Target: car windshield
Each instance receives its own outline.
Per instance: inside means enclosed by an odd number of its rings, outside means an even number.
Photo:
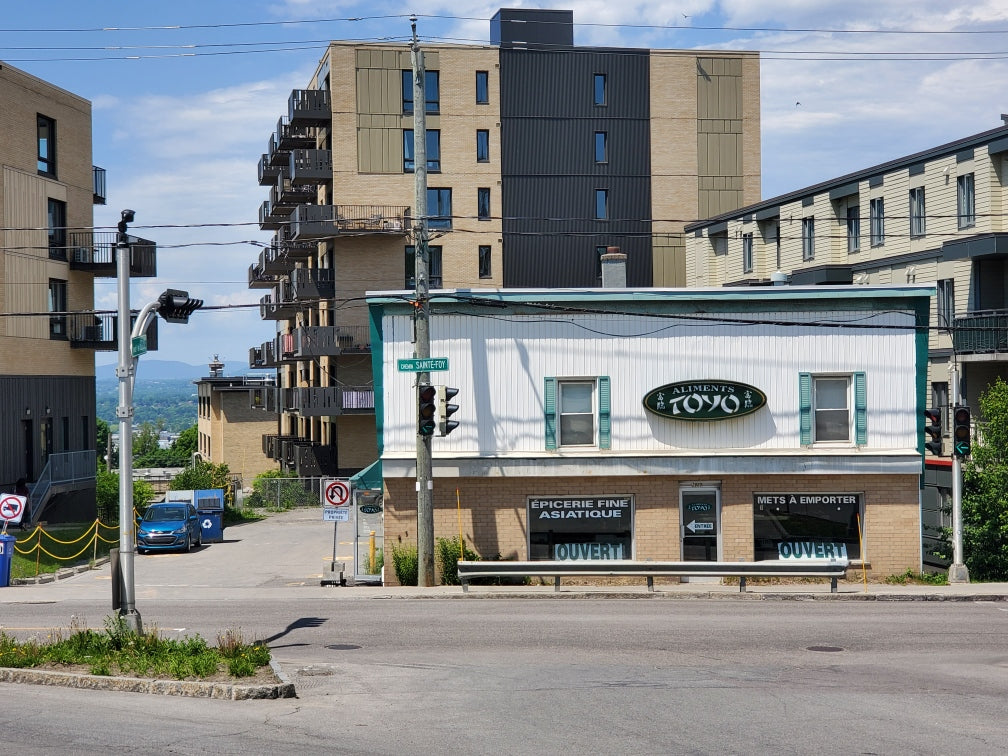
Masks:
[[[154,522],[177,521],[185,519],[185,507],[151,507],[146,512],[143,519],[147,522]]]

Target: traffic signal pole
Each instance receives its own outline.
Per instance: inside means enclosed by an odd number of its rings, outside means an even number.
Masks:
[[[415,357],[422,360],[430,359],[429,248],[428,244],[426,130],[426,101],[424,61],[416,33],[416,16],[411,18],[412,33],[411,59],[414,84],[413,89],[415,208],[414,219],[415,311]],[[434,586],[434,538],[431,436],[421,432],[418,401],[416,455],[418,587],[430,587]],[[425,371],[416,374],[417,386],[430,385],[430,373]]]
[[[952,502],[953,536],[953,562],[949,568],[948,577],[949,583],[969,583],[969,574],[963,558],[962,485],[962,458],[953,448],[952,461]],[[949,363],[949,381],[951,389],[951,401],[953,408],[960,405],[960,389],[957,365],[954,359]],[[952,442],[955,446],[956,440],[953,432]]]

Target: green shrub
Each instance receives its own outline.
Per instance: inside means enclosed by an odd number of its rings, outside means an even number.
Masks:
[[[458,537],[450,539],[438,538],[436,542],[435,556],[441,572],[441,583],[445,585],[460,585],[457,566],[460,550]],[[464,551],[463,561],[478,561],[480,556],[463,545]]]
[[[399,545],[393,544],[391,548],[393,561],[393,567],[399,584],[403,586],[418,586],[418,560],[417,547],[412,545]]]

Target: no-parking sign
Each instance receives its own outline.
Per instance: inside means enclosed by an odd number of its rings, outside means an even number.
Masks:
[[[27,498],[14,494],[2,494],[0,497],[0,518],[8,522],[16,524],[21,521],[27,505]]]
[[[351,491],[348,481],[333,479],[324,480],[323,489],[323,506],[345,507],[349,505]]]

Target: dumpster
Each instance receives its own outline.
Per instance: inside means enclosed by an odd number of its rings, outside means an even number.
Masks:
[[[8,587],[10,583],[10,577],[16,537],[8,535],[0,535],[0,587]]]
[[[206,543],[219,542],[223,540],[224,493],[221,488],[194,491],[194,503],[198,511],[201,528],[202,541]]]

